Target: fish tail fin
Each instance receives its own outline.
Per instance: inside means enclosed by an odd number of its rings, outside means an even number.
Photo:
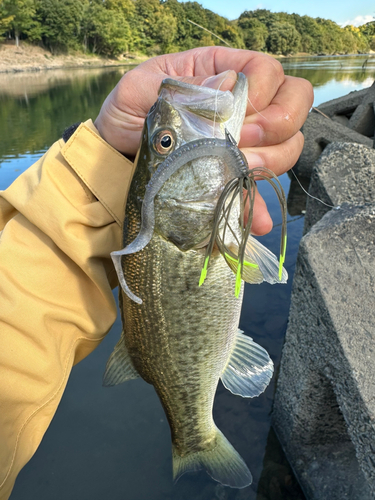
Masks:
[[[242,458],[229,442],[219,429],[216,429],[216,446],[212,449],[206,451],[192,452],[181,458],[174,446],[172,446],[173,452],[173,474],[175,482],[185,473],[191,471],[205,470],[213,479],[226,486],[234,488],[244,488],[252,483],[252,476],[247,466]]]

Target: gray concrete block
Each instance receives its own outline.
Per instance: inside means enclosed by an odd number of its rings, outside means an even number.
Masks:
[[[309,190],[310,194],[327,204],[335,207],[346,202],[356,204],[375,203],[375,150],[361,144],[335,142],[326,147],[326,148],[315,165],[311,178]],[[304,234],[331,208],[312,198],[307,198]]]
[[[331,100],[321,104],[317,108],[325,114],[331,118],[336,115],[341,115],[350,116],[355,110],[362,102],[367,93],[368,87],[359,91],[353,91],[344,96]]]
[[[332,115],[332,120],[336,122],[340,123],[340,124],[348,127],[349,125],[349,119],[347,116],[343,115],[334,115],[333,117]]]
[[[315,162],[329,143],[336,142],[347,142],[363,144],[371,148],[373,145],[373,140],[343,125],[323,116],[314,111],[309,113],[308,117],[302,129],[305,139],[304,147],[301,155],[294,168],[297,175],[303,177],[310,177],[312,172],[313,166]]]
[[[372,86],[368,88],[366,93],[364,96],[362,101],[357,107],[350,118],[349,123],[349,127],[359,133],[372,138],[374,137],[375,123],[374,107],[375,97],[375,81]]]
[[[302,239],[293,283],[292,302],[273,411],[273,424],[281,443],[306,495],[309,500],[370,500],[375,498],[375,253],[375,204],[362,206],[344,205],[338,210],[329,211]]]

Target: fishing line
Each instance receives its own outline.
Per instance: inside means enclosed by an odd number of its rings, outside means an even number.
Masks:
[[[286,223],[287,224],[291,223],[300,219],[306,216],[304,215],[306,214],[303,214],[299,216],[292,219],[287,220]],[[273,225],[273,229],[277,227],[283,226],[281,225],[284,223],[279,223],[275,225]]]
[[[225,81],[229,79],[235,81],[235,84],[238,80],[238,78],[235,78],[228,75],[226,75],[226,77],[221,81],[219,86],[216,90],[215,99],[215,106],[213,124],[213,136],[215,137],[216,116],[221,117],[220,113],[217,110],[217,97],[221,87]],[[257,114],[261,116],[267,123],[271,123],[271,121],[264,116],[260,111],[258,111],[248,96],[247,100]],[[230,71],[229,69],[228,72]]]
[[[221,81],[219,86],[216,90],[215,97],[215,107],[214,111],[213,130],[213,136],[215,137],[216,120],[216,116],[220,116],[219,117],[221,120],[221,116],[219,112],[218,114],[217,107],[218,92],[219,92],[221,87],[223,84],[227,79],[232,79],[236,81],[234,82],[237,82],[237,78],[235,79],[228,76],[228,73],[222,81]],[[229,69],[228,72],[230,71]]]
[[[312,195],[305,190],[297,176],[294,171],[292,167],[290,170],[294,176],[303,192],[308,196],[313,199],[317,201],[330,208],[332,208],[336,210],[338,210],[341,208],[340,205],[336,206],[331,205],[316,197]]]

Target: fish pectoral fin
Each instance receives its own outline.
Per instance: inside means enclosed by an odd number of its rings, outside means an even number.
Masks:
[[[266,389],[273,375],[273,363],[265,349],[256,343],[249,337],[245,335],[239,329],[233,350],[221,378],[223,385],[234,394],[244,397],[257,397]]]
[[[259,269],[263,276],[263,280],[271,284],[280,283],[286,284],[288,277],[287,270],[283,267],[282,268],[281,280],[279,275],[280,261],[275,255],[255,238],[251,236],[249,236],[246,246],[245,259],[254,262],[258,265]]]
[[[271,284],[279,283],[286,284],[288,277],[287,271],[282,266],[281,279],[279,274],[280,268],[280,263],[276,256],[262,244],[252,236],[249,236],[246,246],[241,278],[248,283],[254,284],[258,284],[265,281]],[[228,265],[235,274],[237,274],[238,268],[238,246],[234,244],[230,244],[230,254],[225,253],[224,257]]]
[[[245,255],[244,265],[243,265],[241,278],[248,283],[254,284],[258,284],[264,282],[263,275],[259,269],[259,266],[255,262],[251,262],[249,258],[248,260]],[[236,276],[238,272],[238,257],[236,258],[226,253],[225,253],[224,257],[228,265]]]
[[[214,448],[195,452],[188,453],[183,457],[179,455],[175,447],[172,444],[173,468],[173,474],[175,482],[185,473],[191,471],[205,470],[213,479],[224,485],[234,488],[244,488],[248,486],[252,483],[252,476],[247,466],[240,455],[233,447],[219,429],[216,428],[215,444]]]
[[[103,378],[103,386],[107,387],[114,386],[129,380],[138,378],[140,376],[134,366],[126,347],[123,332],[121,337],[114,349],[108,360]]]

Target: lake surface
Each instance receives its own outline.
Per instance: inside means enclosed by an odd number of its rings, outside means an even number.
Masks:
[[[229,500],[304,500],[303,495],[270,427],[270,417],[275,386],[275,377],[265,393],[251,401],[233,395],[219,385],[215,402],[214,413],[216,423],[243,457],[254,475],[254,484],[242,490],[232,490],[214,482],[204,473],[184,475],[175,486],[171,478],[171,448],[169,428],[161,406],[153,388],[139,379],[108,389],[102,388],[102,376],[107,359],[120,335],[121,326],[119,318],[107,337],[95,352],[74,368],[65,393],[55,417],[38,451],[19,475],[11,500],[87,500]],[[0,76],[0,189],[4,189],[19,175],[43,154],[71,123],[96,117],[103,100],[128,68],[99,70],[64,70]],[[260,285],[246,286],[240,328],[268,350],[275,364],[277,374],[286,329],[294,268],[303,226],[303,204],[289,206],[288,245],[285,265],[289,274],[288,284],[283,286]],[[287,58],[281,61],[287,74],[307,78],[315,87],[315,105],[371,85],[375,77],[375,57],[365,56]],[[281,218],[276,197],[268,186],[259,183],[261,192],[265,197],[275,224],[274,231],[260,240],[274,252],[278,254]],[[286,192],[291,188],[289,178],[286,174],[280,179]]]

